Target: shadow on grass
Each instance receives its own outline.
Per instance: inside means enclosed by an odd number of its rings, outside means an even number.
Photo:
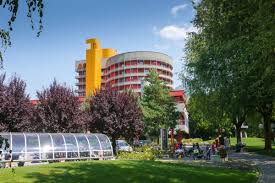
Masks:
[[[196,167],[182,164],[147,161],[107,161],[101,162],[95,161],[97,162],[85,162],[54,164],[48,166],[32,167],[34,170],[29,170],[22,174],[23,182],[27,182],[42,183],[46,182],[57,183],[88,183],[92,182],[109,183],[123,183],[127,182],[136,183],[144,183],[148,182],[153,183],[171,182],[176,183],[197,183],[201,182],[208,183],[218,182],[227,183],[251,183],[255,182],[255,174],[226,169],[211,168],[203,167]],[[20,172],[20,169],[16,170]],[[17,180],[20,180],[19,176]]]

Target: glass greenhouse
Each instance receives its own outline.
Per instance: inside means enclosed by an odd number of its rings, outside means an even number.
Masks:
[[[95,134],[73,133],[0,133],[0,135],[4,140],[0,151],[2,151],[2,161],[7,160],[8,154],[11,149],[12,151],[12,161],[44,161],[53,160],[88,159],[109,159],[113,158],[113,151],[111,143],[109,139],[106,135],[102,134]]]

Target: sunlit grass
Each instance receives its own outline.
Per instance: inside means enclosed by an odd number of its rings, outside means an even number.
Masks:
[[[263,138],[243,138],[242,141],[243,142],[246,144],[246,149],[250,152],[255,152],[259,154],[269,155],[275,157],[275,144],[273,144],[273,149],[272,154],[267,154],[265,150],[264,151],[265,142]],[[236,143],[236,138],[231,138],[230,141],[231,141],[231,145],[234,146]]]
[[[214,183],[218,182],[227,183],[252,183],[256,181],[256,173],[222,168],[214,168],[193,166],[177,163],[167,163],[151,161],[124,161],[117,160],[113,161],[100,161],[56,163],[54,164],[26,167],[21,167],[15,168],[15,173],[12,173],[12,169],[0,169],[0,183],[9,182],[36,183],[52,182],[65,183],[75,183],[79,182],[88,183],[96,182],[105,183],[123,183],[127,182],[140,183],[163,183],[161,182],[170,183]]]

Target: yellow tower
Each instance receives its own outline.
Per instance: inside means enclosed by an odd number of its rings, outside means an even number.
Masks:
[[[101,49],[99,42],[97,39],[89,39],[85,41],[90,46],[86,51],[86,86],[85,93],[86,91],[86,96],[93,95],[96,90],[100,89],[101,85],[101,80],[102,70],[101,72],[102,66],[102,59],[104,59],[108,58],[117,54],[115,50],[109,48],[103,49]]]

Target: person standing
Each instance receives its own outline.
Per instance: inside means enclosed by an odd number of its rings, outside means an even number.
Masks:
[[[7,158],[6,158],[8,161],[7,166],[8,164],[8,168],[11,168],[12,160],[12,150],[8,150],[10,151],[7,153]]]
[[[2,168],[3,167],[4,168],[2,161],[3,161],[3,158],[2,151],[0,151],[0,168]]]

